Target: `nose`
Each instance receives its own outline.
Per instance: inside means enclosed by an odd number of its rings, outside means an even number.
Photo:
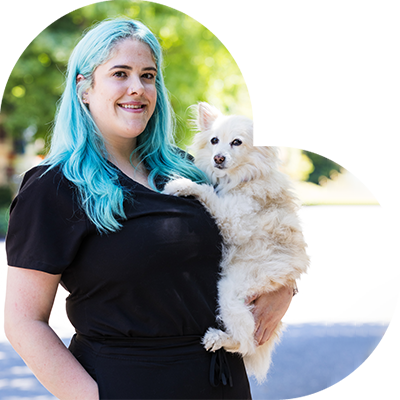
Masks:
[[[220,165],[225,161],[225,157],[222,155],[218,155],[214,156],[214,162],[219,165]]]
[[[129,81],[128,94],[132,95],[134,94],[138,95],[142,95],[144,92],[144,86],[140,78],[140,77],[133,76],[131,80]]]

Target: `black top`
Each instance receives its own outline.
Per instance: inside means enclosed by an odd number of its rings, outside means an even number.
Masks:
[[[221,237],[214,221],[198,201],[192,198],[181,198],[157,193],[132,180],[118,170],[120,183],[134,193],[134,202],[125,202],[126,220],[121,231],[101,235],[79,207],[75,186],[64,177],[57,167],[40,177],[48,167],[38,166],[26,173],[18,195],[12,203],[6,245],[8,265],[42,271],[52,274],[62,274],[61,283],[70,293],[67,299],[67,315],[78,333],[96,338],[153,337],[191,335],[203,335],[208,327],[215,325],[217,283],[221,253]]]

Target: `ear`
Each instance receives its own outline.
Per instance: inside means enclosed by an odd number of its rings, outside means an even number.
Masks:
[[[264,118],[260,118],[256,119],[253,123],[253,127],[258,131],[256,132],[260,135],[261,139],[271,139],[273,134],[273,131],[275,127],[276,123],[276,119],[273,117],[262,117]]]
[[[217,107],[212,106],[205,102],[200,102],[197,106],[197,124],[200,129],[202,131],[210,129],[217,118],[223,114],[216,108]]]
[[[85,78],[82,74],[78,74],[76,78],[76,84],[78,88],[80,84],[80,83],[84,81],[85,79]],[[89,101],[87,97],[88,96],[88,92],[87,91],[82,94],[82,102],[86,104],[89,104]]]

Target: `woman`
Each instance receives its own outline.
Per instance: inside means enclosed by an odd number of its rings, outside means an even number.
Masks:
[[[59,106],[49,155],[41,165],[27,172],[18,195],[12,205],[6,245],[9,265],[5,315],[6,334],[16,350],[47,389],[60,399],[190,399],[251,398],[242,359],[224,350],[212,355],[201,347],[200,339],[208,327],[215,324],[215,315],[221,239],[213,220],[195,199],[167,196],[159,193],[170,176],[180,175],[204,183],[206,179],[185,154],[172,145],[172,118],[161,72],[161,49],[153,34],[140,22],[118,19],[103,22],[87,33],[75,49],[69,61],[66,88]],[[282,288],[274,293],[252,299],[257,326],[254,339],[263,344],[288,308],[292,294],[291,288]],[[59,282],[68,290],[67,313],[77,332],[68,350],[47,323]]]

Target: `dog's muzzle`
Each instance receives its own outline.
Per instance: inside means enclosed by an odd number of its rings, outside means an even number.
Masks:
[[[219,154],[215,156],[214,157],[214,167],[219,169],[223,169],[226,159],[224,155]]]

